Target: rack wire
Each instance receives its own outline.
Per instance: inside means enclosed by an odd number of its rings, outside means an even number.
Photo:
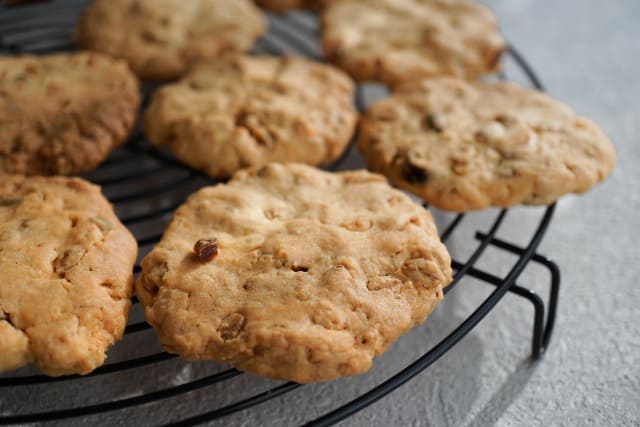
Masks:
[[[412,379],[444,355],[477,325],[508,292],[530,301],[534,309],[531,354],[533,359],[538,359],[547,347],[553,331],[561,273],[554,262],[536,252],[552,219],[555,205],[551,205],[543,211],[525,246],[520,246],[496,237],[509,210],[505,209],[496,212],[487,230],[475,232],[475,247],[469,256],[462,260],[454,259],[452,263],[455,273],[453,283],[445,289],[445,294],[453,292],[461,282],[470,277],[496,287],[485,299],[443,339],[416,357],[415,361],[376,386],[315,419],[307,421],[307,426],[326,426],[334,424],[369,406]],[[150,146],[138,129],[123,147],[117,150],[95,171],[86,177],[101,186],[122,220],[135,234],[140,246],[140,257],[147,253],[160,236],[173,211],[193,191],[214,181],[181,165],[169,155]],[[26,53],[40,54],[74,50],[69,37],[74,23],[87,0],[60,0],[44,4],[7,10],[0,7],[0,55]],[[66,408],[62,401],[53,409],[35,412],[0,412],[0,425],[66,420],[74,418],[104,416],[142,405],[155,405],[171,398],[187,398],[190,392],[208,388],[244,374],[234,369],[228,369],[175,385],[158,383],[158,390],[102,402]],[[255,52],[274,54],[296,53],[319,60],[316,22],[303,12],[270,17],[270,30],[256,45]],[[132,375],[145,367],[161,364],[176,358],[165,351],[105,364],[88,375],[51,378],[37,374],[18,374],[0,376],[0,396],[7,397],[7,390],[59,383],[88,381],[93,378],[99,381],[121,373]],[[303,386],[290,382],[273,386],[265,391],[195,415],[178,416],[179,420],[166,424],[178,426],[201,424],[252,408]],[[546,268],[550,272],[548,303],[533,291],[519,286],[516,281],[531,262]],[[486,271],[476,265],[490,247],[513,254],[515,260],[506,276]],[[543,90],[541,82],[524,58],[513,46],[508,46],[507,55],[526,77],[531,86]],[[445,243],[460,230],[461,226],[472,213],[452,216],[442,229],[441,238]],[[145,321],[130,321],[125,333],[125,341],[134,346],[142,333],[151,329]],[[331,170],[344,169],[347,156],[354,156],[353,141],[342,157],[324,168]],[[361,85],[357,89],[356,104],[362,110],[367,104],[366,88]],[[145,104],[153,87],[145,87]],[[133,308],[139,307],[138,300],[133,297]]]

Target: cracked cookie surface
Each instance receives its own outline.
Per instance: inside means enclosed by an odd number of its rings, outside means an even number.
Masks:
[[[402,192],[391,188],[383,177],[363,170],[331,174],[302,164],[270,164],[261,169],[246,169],[238,172],[228,184],[204,188],[193,195],[176,212],[161,241],[142,261],[142,271],[136,283],[136,292],[145,309],[147,319],[157,332],[165,349],[189,359],[210,359],[231,363],[238,369],[268,377],[306,383],[359,374],[370,368],[373,359],[410,328],[423,322],[443,295],[443,289],[451,280],[450,258],[439,238],[431,215]]]
[[[322,14],[322,42],[326,58],[348,72],[358,81],[379,81],[392,86],[422,77],[448,75],[471,79],[498,70],[500,56],[505,47],[505,43],[498,30],[495,18],[489,9],[478,3],[462,0],[344,0],[331,5]]]
[[[225,52],[234,51],[240,52],[250,49],[255,41],[266,29],[265,19],[260,10],[249,0],[94,0],[81,17],[76,28],[75,40],[83,48],[103,52],[126,60],[140,78],[152,80],[167,80],[179,77],[195,62],[216,58]]]
[[[360,126],[358,146],[370,168],[387,176],[398,186],[415,194],[433,206],[452,211],[465,211],[495,206],[506,207],[518,204],[547,205],[566,193],[582,193],[607,177],[615,165],[616,157],[612,144],[596,124],[579,116],[569,107],[536,90],[524,88],[512,83],[471,83],[451,78],[434,78],[406,84],[389,97],[370,106],[364,114]]]
[[[75,53],[71,54],[55,54],[38,57],[29,55],[0,57],[0,173],[35,175],[58,175],[79,174],[93,169],[105,158],[112,149],[122,144],[134,125],[139,105],[138,81],[123,61],[115,60],[99,53]]]
[[[119,221],[98,187],[78,178],[1,176],[0,189],[0,372],[13,370],[31,362],[47,375],[86,374],[104,363],[106,350],[123,334],[129,308],[132,289],[132,270],[137,252],[137,244],[133,237]]]
[[[178,82],[164,87],[156,92],[145,115],[145,132],[151,143],[168,148],[181,161],[216,178],[229,177],[234,171],[247,166],[260,166],[272,161],[288,161],[317,164],[337,159],[348,144],[354,131],[357,115],[353,105],[354,84],[347,75],[334,67],[298,57],[234,56],[216,62],[199,65]]]

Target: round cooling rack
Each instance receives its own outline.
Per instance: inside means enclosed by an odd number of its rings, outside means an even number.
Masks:
[[[536,252],[551,221],[555,205],[544,208],[527,208],[527,217],[536,216],[533,226],[518,232],[529,236],[526,242],[518,244],[499,237],[507,217],[522,215],[522,210],[497,210],[455,215],[434,210],[441,234],[453,257],[454,281],[444,292],[449,295],[432,316],[437,316],[457,293],[464,299],[464,287],[476,282],[488,284],[493,289],[462,318],[444,319],[445,330],[430,331],[431,319],[411,333],[425,341],[421,352],[406,354],[402,339],[375,361],[370,373],[325,384],[305,385],[273,381],[252,376],[213,362],[186,362],[162,351],[135,298],[125,336],[110,352],[107,364],[88,375],[51,378],[39,374],[32,368],[25,368],[13,374],[0,376],[0,425],[45,422],[61,425],[90,423],[108,425],[192,425],[218,421],[224,426],[232,415],[241,412],[244,420],[268,410],[274,425],[279,424],[283,413],[304,403],[309,405],[297,417],[287,418],[289,423],[322,426],[331,425],[350,416],[381,399],[419,374],[444,355],[477,325],[508,292],[521,297],[533,305],[532,359],[539,358],[549,343],[554,322],[560,279],[559,270],[553,262]],[[124,224],[136,235],[140,248],[139,261],[159,239],[174,210],[194,191],[215,181],[181,165],[169,155],[150,146],[138,128],[126,144],[111,154],[101,166],[85,177],[101,186]],[[73,50],[70,33],[79,14],[87,4],[86,0],[59,0],[9,9],[0,7],[0,54],[43,53]],[[299,12],[270,17],[270,31],[256,43],[254,53],[295,54],[320,59],[317,22],[311,14]],[[542,86],[532,69],[514,47],[510,45],[504,60],[508,78],[542,90]],[[544,266],[550,274],[547,304],[534,292],[515,283],[531,262]],[[324,169],[339,170],[364,167],[352,143],[342,157]],[[365,84],[358,87],[356,103],[360,110],[386,92],[381,86]],[[480,267],[489,256],[506,256],[507,261],[498,272]],[[403,364],[391,372],[385,370],[392,358],[404,359]],[[351,397],[344,401],[335,401],[337,390],[349,392]],[[145,87],[145,103],[153,87]]]

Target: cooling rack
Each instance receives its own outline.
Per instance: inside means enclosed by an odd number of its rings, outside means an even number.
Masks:
[[[217,371],[193,378],[181,374],[192,365],[162,351],[138,355],[135,349],[159,348],[134,296],[132,311],[123,342],[119,342],[110,353],[108,363],[87,376],[48,378],[28,368],[13,374],[0,376],[0,425],[58,421],[62,425],[73,420],[109,424],[114,415],[144,407],[172,405],[165,425],[190,425],[206,423],[242,411],[260,411],[259,405],[301,388],[299,384],[264,380],[264,391],[244,396],[224,396],[225,405],[199,404],[197,413],[181,410],[194,392],[215,388],[219,395],[226,382],[249,375],[217,365]],[[542,209],[525,245],[518,245],[497,237],[507,215],[518,215],[506,209],[493,211],[485,229],[473,231],[471,238],[463,237],[470,253],[462,259],[455,257],[452,262],[455,273],[453,283],[445,289],[445,294],[454,293],[461,283],[473,279],[492,286],[494,290],[475,307],[470,315],[456,323],[444,338],[429,345],[422,353],[413,355],[413,361],[372,388],[362,390],[350,401],[332,403],[332,409],[314,419],[303,420],[306,426],[325,426],[335,424],[374,403],[422,372],[450,350],[482,320],[508,292],[531,303],[534,312],[531,348],[532,359],[540,358],[549,343],[553,329],[561,274],[555,263],[536,252],[551,221],[556,205]],[[96,170],[85,177],[101,186],[122,220],[134,232],[140,247],[140,259],[158,240],[173,211],[193,191],[214,181],[177,163],[171,156],[150,146],[138,129],[124,146],[117,150]],[[24,53],[40,54],[73,50],[71,32],[78,15],[86,5],[86,0],[59,0],[42,4],[4,9],[0,5],[0,55]],[[317,21],[309,13],[292,13],[270,17],[270,31],[256,43],[255,53],[297,54],[320,59],[317,41]],[[530,263],[538,264],[549,270],[548,297],[546,302],[532,290],[520,286],[515,282]],[[529,85],[542,90],[542,85],[531,67],[513,46],[509,46],[505,58]],[[501,274],[478,267],[490,248],[513,254],[507,274]],[[475,213],[444,216],[447,222],[440,225],[442,240],[446,243],[459,234]],[[351,167],[359,161],[352,142],[342,157],[324,169],[337,170]],[[380,88],[359,85],[356,96],[357,107],[362,109],[381,93]],[[49,391],[55,386],[72,388],[82,395],[69,404],[58,391]],[[128,395],[123,391],[142,381],[156,385],[154,389]],[[171,362],[178,375],[170,378],[157,374],[159,367]],[[34,411],[32,406],[20,404],[25,398],[31,402],[48,401],[48,408]],[[144,87],[145,104],[153,87]],[[107,388],[124,392],[104,395],[103,390]],[[361,376],[345,380],[359,382]],[[127,385],[114,388],[113,383]]]

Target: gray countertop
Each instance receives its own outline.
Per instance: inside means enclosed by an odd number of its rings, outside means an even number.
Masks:
[[[640,0],[613,1],[587,0],[487,0],[498,16],[505,36],[523,53],[539,75],[550,93],[599,123],[615,143],[620,162],[610,179],[583,196],[567,196],[559,202],[553,222],[539,251],[560,264],[562,280],[556,327],[549,349],[541,360],[533,362],[529,359],[532,307],[517,297],[508,294],[477,328],[430,368],[382,400],[341,423],[345,426],[394,425],[447,426],[518,426],[522,425],[621,426],[640,425],[640,288],[636,274],[640,273],[640,83]],[[469,279],[453,291],[424,325],[403,336],[364,376],[300,389],[253,409],[229,417],[214,425],[296,425],[327,412],[375,386],[421,355],[463,320],[492,289]],[[66,399],[75,405],[130,396],[167,382],[176,384],[225,367],[167,362],[150,370],[89,380],[89,385],[63,385],[36,390],[0,389],[0,412],[52,408]],[[273,386],[272,382],[246,375],[166,403],[108,415],[63,422],[59,425],[98,423],[106,425],[148,425],[170,420],[181,414],[206,411]],[[511,210],[498,236],[524,244],[542,213],[538,208],[518,208]],[[517,282],[544,295],[548,276],[544,269],[531,265]],[[134,343],[117,347],[111,354],[111,360],[119,360],[146,346],[156,348],[154,334],[146,332]],[[480,262],[480,267],[505,274],[513,259],[493,249]],[[485,230],[495,211],[472,215],[465,225],[470,231]],[[470,239],[456,235],[448,245],[455,256],[465,256]],[[451,216],[435,213],[441,224]]]
[[[640,4],[637,0],[619,1],[573,0],[495,0],[485,2],[496,12],[506,37],[521,50],[536,70],[549,92],[600,124],[615,143],[619,158],[617,169],[607,181],[586,195],[561,199],[551,229],[539,250],[559,263],[563,276],[556,329],[550,347],[542,360],[532,364],[527,358],[525,335],[530,324],[521,320],[529,315],[529,307],[513,304],[508,296],[493,313],[454,350],[437,363],[435,367],[371,408],[347,421],[343,425],[388,425],[395,424],[463,426],[576,425],[611,426],[640,425],[640,289],[637,276],[640,270],[640,102]],[[520,282],[530,284],[537,278],[524,276]]]
[[[542,360],[533,364],[527,359],[526,334],[530,325],[530,308],[508,296],[459,346],[428,371],[371,408],[343,423],[352,426],[402,424],[444,426],[527,425],[619,426],[640,424],[640,289],[637,276],[640,272],[640,86],[640,4],[637,0],[617,1],[577,0],[492,0],[486,2],[497,14],[506,37],[523,52],[535,69],[550,93],[599,123],[615,143],[619,159],[616,170],[606,182],[583,196],[562,198],[553,222],[540,250],[559,263],[563,276],[556,328],[550,347]],[[520,283],[533,284],[538,276],[525,274]]]

